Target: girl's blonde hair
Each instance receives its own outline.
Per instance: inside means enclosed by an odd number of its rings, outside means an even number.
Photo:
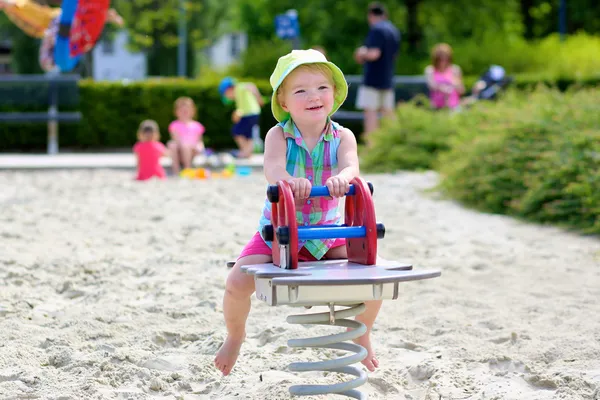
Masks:
[[[141,122],[137,132],[138,140],[143,141],[148,141],[148,135],[152,135],[152,138],[149,140],[153,140],[157,141],[160,140],[160,132],[159,127],[156,121],[148,119]]]
[[[451,46],[445,43],[439,43],[433,47],[431,54],[432,64],[436,70],[439,66],[439,65],[443,58],[447,59],[450,66],[452,63],[452,50]]]
[[[320,73],[325,76],[328,80],[334,87],[335,92],[335,83],[333,77],[333,73],[331,69],[325,64],[321,63],[312,63],[310,64],[303,64],[297,67],[293,72],[302,70],[314,73]],[[281,105],[283,95],[286,87],[287,76],[277,89],[277,100]]]
[[[189,106],[193,109],[194,113],[194,117],[195,117],[197,109],[195,104],[192,98],[185,96],[176,99],[174,103],[174,112],[176,112],[180,107],[185,106]]]

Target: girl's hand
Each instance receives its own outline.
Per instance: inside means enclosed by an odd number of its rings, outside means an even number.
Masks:
[[[451,83],[453,87],[457,88],[461,86],[462,82],[460,77],[455,75],[453,75],[451,79]]]
[[[293,178],[287,181],[290,185],[294,194],[295,199],[307,199],[310,195],[311,190],[312,186],[311,182],[305,178]]]
[[[349,181],[345,177],[338,175],[328,178],[324,185],[329,189],[331,197],[343,197],[349,191],[350,185]]]

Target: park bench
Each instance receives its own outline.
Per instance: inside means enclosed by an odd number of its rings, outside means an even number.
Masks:
[[[58,123],[78,123],[83,118],[79,111],[59,111],[59,106],[74,109],[79,102],[78,75],[0,75],[0,123],[47,123],[48,130],[47,154],[58,154]],[[45,108],[47,111],[38,111]]]

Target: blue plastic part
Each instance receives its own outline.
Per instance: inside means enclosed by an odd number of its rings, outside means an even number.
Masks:
[[[303,228],[299,227],[298,232],[298,240],[324,239],[347,238],[361,238],[366,236],[366,228],[363,226],[352,227],[342,226],[327,227],[319,226],[306,226]]]
[[[330,196],[329,189],[325,186],[313,186],[310,193],[310,197]],[[355,189],[354,185],[350,185],[350,188],[346,195],[354,195],[355,193]]]
[[[78,4],[78,0],[63,0],[61,7],[61,15],[59,21],[61,28],[57,34],[54,52],[55,64],[57,65],[61,72],[68,72],[73,70],[80,60],[81,56],[70,57],[70,38],[68,34],[64,36],[65,33],[70,31],[70,27],[73,21]],[[65,28],[69,26],[69,30]]]

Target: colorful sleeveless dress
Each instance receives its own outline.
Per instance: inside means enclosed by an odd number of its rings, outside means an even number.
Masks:
[[[318,142],[314,149],[310,153],[298,129],[291,119],[278,123],[282,128],[287,142],[286,169],[289,174],[295,177],[305,177],[315,186],[323,186],[328,178],[338,173],[338,165],[337,152],[341,141],[339,132],[342,127],[333,121],[329,121]],[[331,200],[321,197],[307,199],[301,206],[297,204],[296,217],[298,225],[319,225],[340,224],[342,219],[340,208],[339,199],[335,198]],[[337,239],[312,239],[299,242],[299,247],[308,250],[315,259],[320,260],[334,244]],[[258,231],[262,233],[262,228],[270,223],[271,213],[271,203],[266,199],[259,223]],[[265,243],[271,247],[271,242]]]

